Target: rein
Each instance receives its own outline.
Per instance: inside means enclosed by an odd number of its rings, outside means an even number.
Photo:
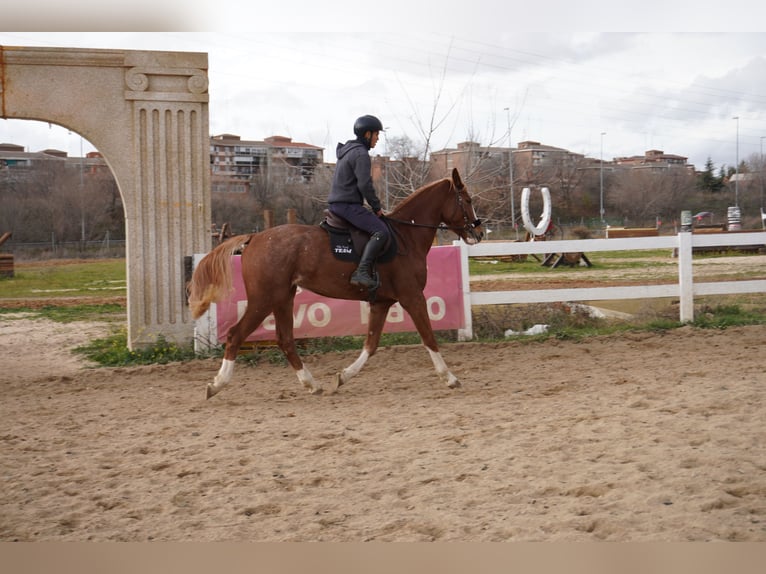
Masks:
[[[461,228],[450,227],[443,223],[437,225],[425,224],[417,223],[413,221],[408,221],[400,219],[390,217],[386,215],[383,218],[389,221],[413,227],[419,227],[442,230],[449,230],[453,229],[456,230]]]
[[[459,189],[452,186],[455,189],[457,202],[462,212],[465,225],[461,227],[455,226],[450,226],[444,223],[436,224],[438,225],[417,223],[413,220],[409,221],[385,216],[387,220],[409,226],[426,228],[439,230],[464,231],[470,231],[480,226],[482,222],[481,219],[477,219],[471,222],[470,223],[462,202]]]

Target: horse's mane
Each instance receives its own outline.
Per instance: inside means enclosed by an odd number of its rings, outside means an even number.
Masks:
[[[403,209],[406,209],[409,204],[413,202],[424,192],[445,182],[450,183],[452,182],[449,178],[445,178],[426,184],[417,189],[411,194],[405,198],[398,204],[393,209],[391,213],[393,214],[398,212]]]

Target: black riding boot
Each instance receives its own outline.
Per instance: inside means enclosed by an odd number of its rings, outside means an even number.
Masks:
[[[350,283],[356,285],[363,286],[371,289],[379,286],[378,278],[372,277],[371,268],[375,260],[382,252],[385,246],[384,238],[380,232],[374,232],[371,236],[364,249],[358,267],[352,275],[350,279]]]

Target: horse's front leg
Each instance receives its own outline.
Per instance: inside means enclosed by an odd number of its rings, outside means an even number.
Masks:
[[[293,303],[293,299],[291,299],[274,310],[276,329],[277,343],[287,360],[294,370],[303,387],[313,394],[321,394],[323,390],[301,359],[297,352],[294,339]]]
[[[358,374],[370,357],[374,355],[378,347],[382,331],[388,312],[393,302],[387,301],[385,302],[376,302],[370,305],[370,312],[368,322],[368,329],[363,349],[357,359],[350,365],[335,375],[332,383],[331,392],[335,392],[341,386],[351,380],[354,376]]]
[[[427,349],[431,358],[437,374],[442,381],[450,388],[457,388],[461,386],[460,382],[454,374],[448,368],[439,350],[428,313],[425,297],[420,293],[419,295],[410,300],[401,300],[402,305],[412,318],[424,345]]]

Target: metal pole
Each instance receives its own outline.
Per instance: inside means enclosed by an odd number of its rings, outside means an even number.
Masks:
[[[390,208],[389,203],[389,186],[388,171],[390,159],[388,155],[387,142],[387,135],[385,130],[389,129],[387,126],[384,130],[384,145],[385,163],[384,167],[385,185],[385,211],[389,212]]]
[[[760,211],[762,226],[763,229],[766,229],[766,218],[764,218],[764,168],[763,145],[763,141],[766,136],[761,136],[760,139],[760,171],[759,169],[761,190],[760,197]]]
[[[761,211],[763,211],[764,205],[764,183],[763,179],[764,171],[763,143],[763,141],[766,136],[761,136],[760,139],[760,182],[761,186],[760,203]]]
[[[738,206],[738,188],[739,174],[738,170],[739,162],[739,115],[732,118],[735,119],[737,127],[736,132],[736,145],[735,184],[735,206],[739,207]]]
[[[80,192],[81,238],[81,249],[84,249],[85,243],[85,205],[84,193],[83,170],[84,169],[83,162],[83,139],[80,135]]]
[[[604,224],[605,222],[604,200],[603,183],[603,137],[607,133],[602,131],[600,135],[601,137],[600,165],[600,213],[601,223]]]
[[[515,207],[514,192],[513,169],[512,144],[511,133],[510,108],[507,107],[503,109],[507,112],[508,133],[509,175],[510,202],[511,208],[511,220],[512,226],[516,234],[516,238],[518,239],[518,231],[515,220]]]

